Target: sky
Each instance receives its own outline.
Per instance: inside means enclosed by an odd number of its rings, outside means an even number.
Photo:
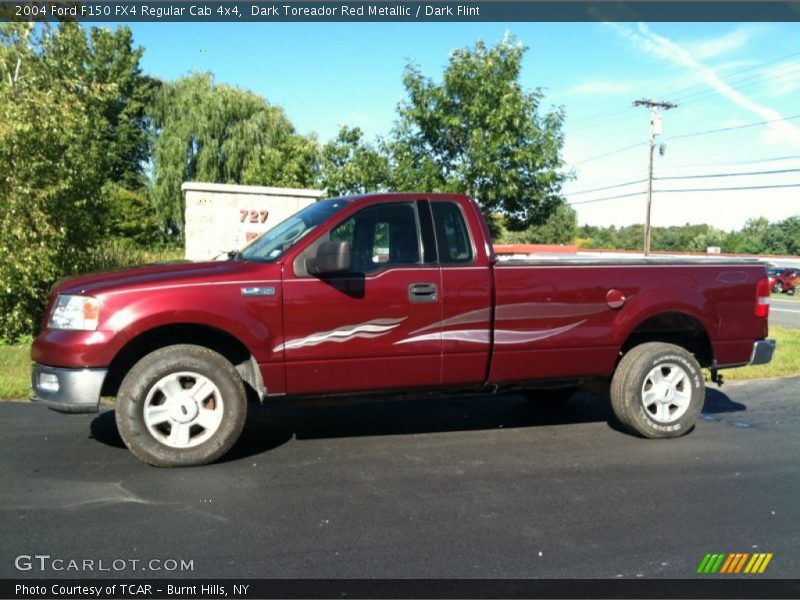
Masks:
[[[131,23],[135,43],[146,48],[141,64],[146,73],[170,81],[192,72],[213,72],[217,82],[250,89],[283,108],[300,133],[314,133],[323,142],[335,136],[340,125],[359,126],[369,139],[388,134],[396,117],[396,107],[405,95],[400,76],[409,61],[417,64],[425,75],[439,81],[453,49],[471,46],[480,38],[492,46],[509,33],[528,48],[519,80],[524,89],[542,88],[542,111],[562,106],[566,114],[564,157],[574,179],[565,186],[565,198],[577,211],[580,224],[620,226],[644,222],[650,116],[647,108],[631,106],[634,100],[645,98],[676,103],[678,107],[662,112],[662,133],[656,140],[665,150],[655,155],[654,172],[656,180],[651,222],[658,226],[706,223],[725,230],[740,229],[747,220],[763,216],[774,222],[800,213],[800,187],[712,191],[707,189],[800,185],[800,23],[509,23]]]

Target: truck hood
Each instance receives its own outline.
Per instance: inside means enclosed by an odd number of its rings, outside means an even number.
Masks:
[[[280,265],[239,261],[216,261],[214,262],[191,262],[154,265],[122,270],[91,274],[61,280],[54,287],[53,294],[77,294],[98,296],[111,292],[118,292],[135,289],[142,290],[167,286],[200,284],[212,281],[216,282],[233,281],[250,281],[272,279],[280,279]]]

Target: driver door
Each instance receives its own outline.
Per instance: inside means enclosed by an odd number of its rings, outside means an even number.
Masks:
[[[442,353],[441,326],[442,315],[441,274],[433,253],[426,259],[415,202],[382,202],[365,207],[332,229],[322,240],[347,240],[351,248],[351,268],[345,273],[317,277],[289,269],[284,274],[284,344],[287,392],[291,394],[314,394],[374,390],[405,389],[411,387],[435,387],[441,383]]]

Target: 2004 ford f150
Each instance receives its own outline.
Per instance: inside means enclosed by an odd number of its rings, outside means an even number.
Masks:
[[[705,391],[701,367],[717,369],[770,362],[775,345],[768,335],[769,288],[764,265],[758,261],[553,258],[497,262],[480,208],[466,196],[434,194],[380,194],[324,200],[309,206],[262,235],[226,261],[164,265],[79,277],[57,284],[50,297],[42,332],[32,345],[34,399],[63,412],[97,411],[101,396],[116,396],[116,421],[123,440],[137,457],[156,466],[202,465],[220,457],[232,447],[244,427],[248,398],[355,397],[364,393],[525,389],[570,387],[598,380],[610,382],[610,396],[617,419],[631,431],[650,438],[677,437],[691,430],[703,406]]]

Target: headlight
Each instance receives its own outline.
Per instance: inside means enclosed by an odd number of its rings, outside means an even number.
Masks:
[[[97,329],[99,317],[99,303],[97,299],[85,296],[67,295],[59,295],[52,310],[48,326],[53,329],[82,330],[92,331]]]

